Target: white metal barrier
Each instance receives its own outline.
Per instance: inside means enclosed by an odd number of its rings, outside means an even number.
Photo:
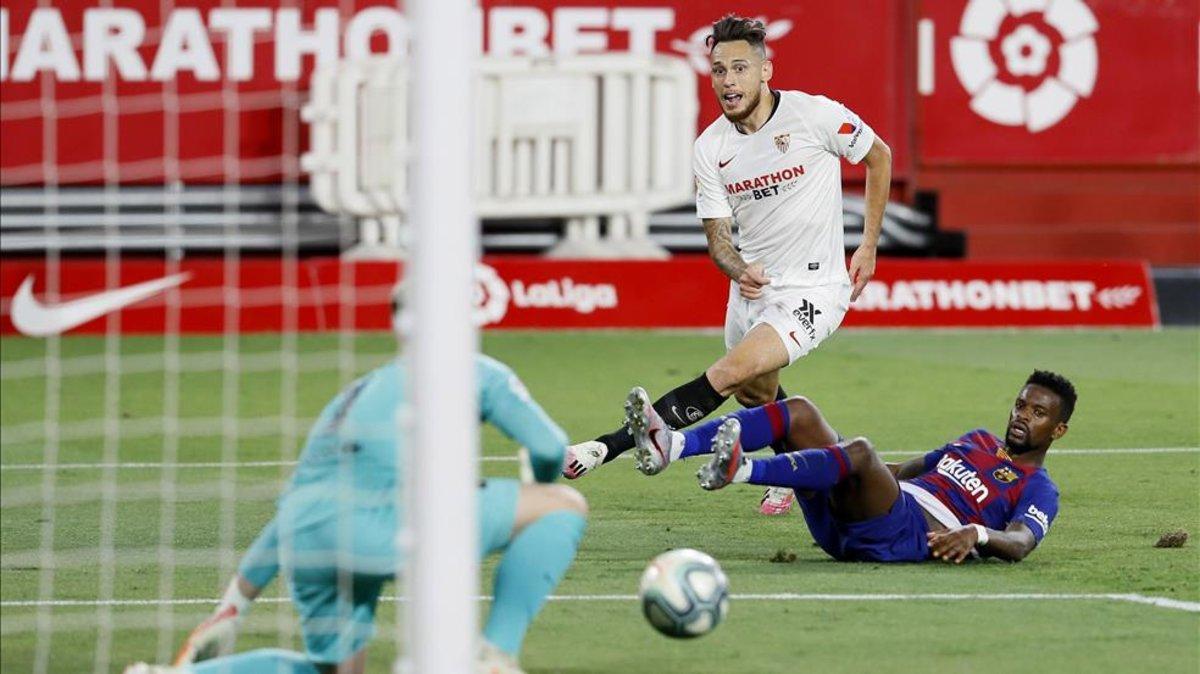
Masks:
[[[553,58],[483,58],[476,81],[475,174],[463,179],[463,190],[474,184],[480,217],[493,218],[549,217],[565,219],[565,238],[548,254],[566,257],[663,257],[667,253],[648,238],[648,214],[689,202],[693,194],[691,151],[697,115],[694,74],[685,60],[661,55],[604,54]],[[406,166],[408,153],[407,69],[403,60],[374,58],[318,69],[311,82],[311,100],[302,113],[311,130],[310,150],[302,159],[316,202],[326,210],[360,217],[360,251],[403,248],[403,222],[408,206]],[[600,218],[607,219],[606,235],[600,236]]]

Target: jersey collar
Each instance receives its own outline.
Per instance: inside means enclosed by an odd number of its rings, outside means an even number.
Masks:
[[[768,118],[756,132],[760,131],[770,123],[779,107],[782,98],[780,90],[769,89],[769,90],[773,97],[773,106],[770,114]],[[736,132],[744,136],[754,135],[743,132],[737,123],[733,123],[733,126]]]

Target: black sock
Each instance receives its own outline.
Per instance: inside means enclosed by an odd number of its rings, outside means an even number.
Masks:
[[[653,407],[669,426],[675,429],[686,427],[702,419],[722,405],[726,398],[716,391],[703,372],[699,377],[670,391],[655,402]],[[605,463],[634,446],[633,437],[624,426],[610,433],[596,438],[596,440],[606,445],[608,452]]]

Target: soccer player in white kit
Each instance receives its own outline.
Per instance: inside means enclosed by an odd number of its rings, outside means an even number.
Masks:
[[[849,307],[874,274],[882,216],[890,189],[891,153],[885,142],[851,110],[827,97],[796,91],[779,91],[769,88],[774,64],[766,58],[765,29],[761,21],[729,15],[716,22],[707,41],[711,49],[711,82],[723,113],[694,142],[697,214],[703,221],[712,261],[731,279],[725,326],[726,354],[696,379],[669,392],[652,405],[661,417],[675,429],[690,425],[717,409],[731,395],[748,408],[786,397],[779,384],[779,371],[812,350],[837,329]],[[633,393],[626,403],[627,427],[569,448],[564,474],[571,479],[580,477],[635,445],[629,426],[636,424],[643,408]],[[846,269],[844,259],[841,159],[866,165],[866,211],[863,240]],[[786,514],[795,498],[790,491],[769,489],[760,508],[766,514]],[[733,245],[732,227],[739,226],[740,245]],[[644,473],[653,469],[649,462],[637,461]]]

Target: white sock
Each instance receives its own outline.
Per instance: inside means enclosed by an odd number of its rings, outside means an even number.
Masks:
[[[732,483],[744,483],[748,481],[752,472],[751,461],[747,460],[739,467],[732,479]]]
[[[679,459],[685,446],[685,437],[683,433],[678,431],[669,431],[670,438],[669,457],[670,461],[675,461]]]
[[[238,583],[239,577],[235,576],[228,585],[222,598],[215,612],[219,613],[229,606],[233,606],[236,610],[239,618],[243,616],[249,611],[253,600],[244,596],[240,591]]]

